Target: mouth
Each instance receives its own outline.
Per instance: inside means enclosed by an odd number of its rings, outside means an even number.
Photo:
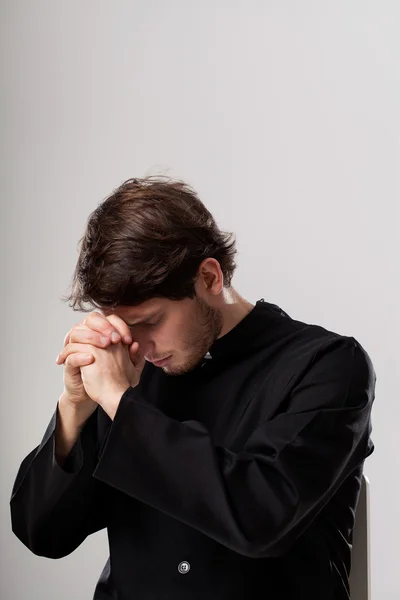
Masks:
[[[156,366],[163,366],[168,363],[172,355],[170,355],[165,358],[160,360],[154,361],[148,361],[150,362]]]

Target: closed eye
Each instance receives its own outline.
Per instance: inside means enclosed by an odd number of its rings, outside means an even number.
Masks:
[[[161,319],[160,319],[154,323],[148,323],[148,325],[153,326],[158,325],[156,324],[160,323]]]
[[[145,323],[147,322],[140,323],[133,325],[129,326],[130,330],[131,329],[138,326],[143,325],[152,326],[156,326],[159,322],[160,324],[161,319],[160,319],[154,323],[149,323],[151,322]]]

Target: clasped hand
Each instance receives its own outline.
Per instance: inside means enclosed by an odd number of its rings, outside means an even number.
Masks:
[[[139,382],[145,363],[137,342],[133,341],[129,328],[121,318],[113,314],[106,317],[97,312],[92,312],[81,322],[73,326],[64,339],[64,347],[56,359],[57,364],[74,364],[73,355],[79,352],[81,381],[88,396],[95,402],[101,405],[111,417],[115,413],[121,396],[128,387],[135,387]],[[82,366],[83,355],[88,355],[84,365]],[[113,333],[118,335],[115,339],[111,337]]]

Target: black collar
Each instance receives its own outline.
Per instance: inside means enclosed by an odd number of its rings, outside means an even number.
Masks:
[[[290,317],[279,306],[266,302],[263,298],[258,300],[249,313],[230,330],[224,335],[216,340],[209,349],[209,354],[212,360],[229,359],[242,355],[247,351],[260,344],[260,340],[265,340],[265,335],[270,325],[271,318],[281,317],[283,316]],[[208,356],[208,352],[206,356],[203,360]]]

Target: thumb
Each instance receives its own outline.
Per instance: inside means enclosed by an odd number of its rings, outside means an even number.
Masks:
[[[131,361],[134,365],[136,367],[140,366],[143,361],[144,363],[144,358],[141,352],[138,342],[134,341],[129,347],[129,354]]]

